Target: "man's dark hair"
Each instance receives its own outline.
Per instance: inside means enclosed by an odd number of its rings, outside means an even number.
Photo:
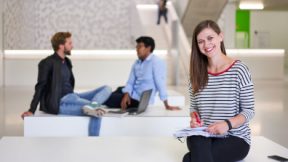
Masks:
[[[73,35],[69,32],[57,32],[56,35],[55,33],[51,39],[51,42],[53,49],[55,52],[59,49],[59,45],[64,45],[66,41],[66,38],[69,38]]]
[[[151,47],[150,53],[151,52],[152,53],[155,47],[155,43],[153,38],[148,36],[142,36],[137,39],[136,40],[137,43],[143,43],[147,49],[147,47]]]

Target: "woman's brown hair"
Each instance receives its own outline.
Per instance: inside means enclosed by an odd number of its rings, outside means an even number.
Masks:
[[[210,20],[206,20],[199,23],[194,30],[192,40],[192,48],[190,62],[190,83],[192,84],[192,88],[193,94],[197,93],[198,92],[206,86],[208,82],[208,73],[207,69],[208,63],[208,58],[203,54],[201,52],[198,45],[197,37],[200,32],[206,28],[210,28],[216,32],[218,34],[222,33],[218,25],[214,21]],[[221,45],[221,50],[226,56],[225,46],[224,48],[224,43],[222,40]]]

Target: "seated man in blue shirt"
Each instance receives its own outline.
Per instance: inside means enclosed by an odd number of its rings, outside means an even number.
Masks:
[[[141,36],[136,40],[137,44],[136,49],[138,58],[132,67],[130,74],[129,79],[125,87],[120,87],[115,90],[109,98],[104,104],[105,105],[111,108],[117,108],[121,107],[124,112],[128,108],[133,107],[137,107],[139,104],[140,97],[143,91],[151,89],[153,90],[149,103],[150,104],[154,104],[155,95],[158,91],[160,98],[164,103],[166,110],[178,110],[181,108],[174,106],[170,106],[167,101],[166,78],[166,67],[164,62],[158,57],[152,53],[155,47],[155,44],[153,38],[145,36]]]

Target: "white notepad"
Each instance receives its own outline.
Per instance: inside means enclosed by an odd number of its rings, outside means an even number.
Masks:
[[[227,134],[221,135],[217,135],[211,134],[206,131],[204,131],[208,128],[206,127],[202,127],[192,128],[188,127],[177,131],[173,134],[174,137],[179,138],[191,136],[197,136],[212,137],[216,137],[223,138],[227,136]]]

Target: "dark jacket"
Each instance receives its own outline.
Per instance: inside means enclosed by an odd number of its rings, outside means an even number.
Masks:
[[[35,91],[30,107],[29,111],[33,113],[35,112],[38,104],[40,101],[40,110],[45,112],[48,113],[54,114],[58,114],[59,110],[59,106],[61,97],[62,89],[62,81],[61,68],[62,60],[60,56],[56,53],[53,54],[40,61],[38,65],[38,76],[37,83],[35,86]],[[71,62],[69,58],[65,57],[65,61],[67,62],[67,65],[71,73],[71,77],[70,80],[72,88],[74,89],[74,86],[75,82],[72,70],[72,66]]]

